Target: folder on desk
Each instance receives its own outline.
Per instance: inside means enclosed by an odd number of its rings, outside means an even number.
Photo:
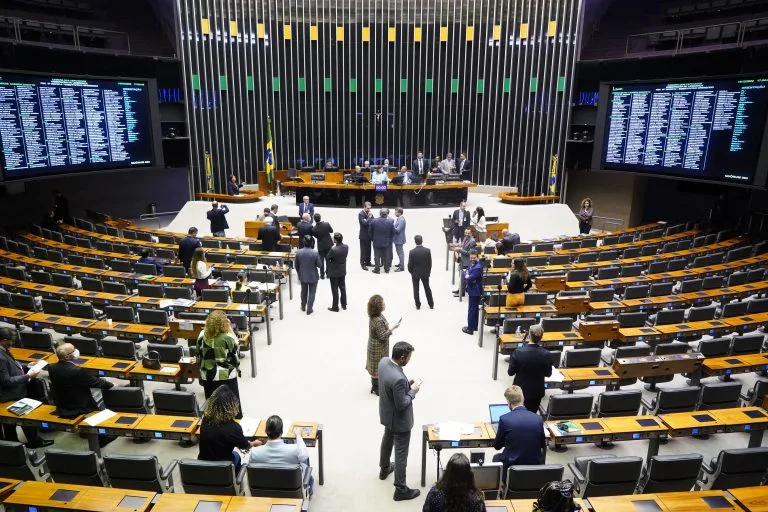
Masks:
[[[42,402],[29,398],[24,398],[7,407],[7,410],[14,414],[18,416],[22,416],[32,411],[42,405]]]
[[[96,426],[113,417],[118,414],[108,409],[106,409],[90,416],[84,420],[84,424],[85,423],[92,427]]]

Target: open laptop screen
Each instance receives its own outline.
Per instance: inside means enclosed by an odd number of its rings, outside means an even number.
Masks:
[[[490,420],[492,424],[498,424],[501,416],[506,413],[510,412],[509,405],[505,403],[506,404],[490,404],[489,407],[490,416]]]

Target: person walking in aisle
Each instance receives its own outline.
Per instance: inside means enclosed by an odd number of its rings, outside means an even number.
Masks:
[[[321,265],[320,258],[318,252],[313,249],[314,243],[313,238],[309,235],[305,235],[302,241],[302,248],[297,251],[294,264],[297,275],[301,285],[301,310],[306,311],[307,315],[312,314],[319,275],[318,271]]]
[[[222,204],[220,209],[218,202],[212,202],[212,209],[207,212],[207,217],[210,222],[210,229],[213,236],[222,237],[226,237],[225,230],[229,228],[226,218],[226,214],[228,214],[229,210],[227,206]]]
[[[314,213],[314,220],[315,224],[312,230],[312,235],[317,239],[317,248],[320,259],[320,279],[325,279],[325,262],[328,252],[333,245],[332,237],[333,229],[328,221],[322,221],[321,213]]]
[[[380,295],[376,294],[371,296],[367,304],[367,312],[369,319],[369,330],[367,348],[366,368],[371,378],[371,393],[379,396],[378,366],[380,361],[389,354],[389,339],[393,332],[399,327],[399,323],[390,326],[383,314],[386,307],[383,299]]]
[[[346,310],[347,300],[345,280],[346,272],[346,263],[349,249],[347,245],[343,243],[343,238],[342,234],[337,232],[333,234],[334,246],[328,251],[327,258],[326,272],[330,282],[332,294],[332,306],[328,308],[330,311],[339,312],[339,298],[340,298],[341,308]]]
[[[386,208],[382,208],[378,218],[372,220],[369,227],[369,233],[371,238],[374,251],[374,259],[375,265],[373,273],[380,274],[380,267],[384,267],[385,273],[389,273],[392,260],[392,243],[394,236],[394,221],[388,217],[389,210]]]
[[[198,230],[195,226],[188,229],[188,235],[180,240],[178,250],[178,257],[187,272],[189,272],[192,259],[195,249],[202,246],[201,240],[197,238]]]
[[[360,255],[360,263],[363,270],[367,271],[369,266],[373,266],[371,259],[371,237],[369,231],[370,224],[373,219],[373,215],[371,212],[371,202],[365,202],[362,210],[358,213],[359,233]]]
[[[394,231],[393,242],[399,259],[398,264],[395,269],[395,272],[402,272],[405,268],[405,260],[403,246],[406,240],[406,220],[403,214],[403,208],[398,206],[395,210]]]
[[[478,328],[479,307],[482,296],[483,290],[482,282],[483,278],[483,266],[478,257],[478,250],[473,248],[470,252],[470,264],[464,274],[464,282],[468,297],[468,319],[467,326],[462,328],[462,332],[472,335]]]
[[[528,343],[524,346],[513,351],[509,361],[508,376],[515,376],[513,383],[522,389],[524,397],[524,405],[530,412],[537,413],[542,399],[545,393],[545,378],[552,376],[552,357],[548,350],[538,345],[545,334],[541,324],[535,324],[528,330]]]
[[[420,309],[421,305],[419,287],[420,281],[423,285],[428,305],[430,309],[434,308],[433,298],[429,282],[432,265],[431,250],[422,246],[423,240],[421,235],[415,235],[414,240],[416,247],[409,252],[408,265],[408,270],[412,277],[413,292],[416,309]]]

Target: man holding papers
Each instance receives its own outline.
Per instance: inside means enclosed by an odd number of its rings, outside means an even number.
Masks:
[[[15,330],[3,327],[0,331],[0,402],[16,401],[29,396],[28,384],[39,376],[39,369],[30,370],[16,360],[10,352],[11,345],[18,335]],[[54,441],[41,438],[37,429],[33,427],[22,427],[27,443],[27,448],[40,448],[52,445]],[[3,423],[2,428],[3,439],[7,441],[18,441],[16,426]]]

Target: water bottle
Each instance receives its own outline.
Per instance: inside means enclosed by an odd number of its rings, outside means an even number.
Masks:
[[[521,329],[520,325],[517,325],[516,332],[515,330],[515,335],[516,337],[520,337],[521,335]]]

